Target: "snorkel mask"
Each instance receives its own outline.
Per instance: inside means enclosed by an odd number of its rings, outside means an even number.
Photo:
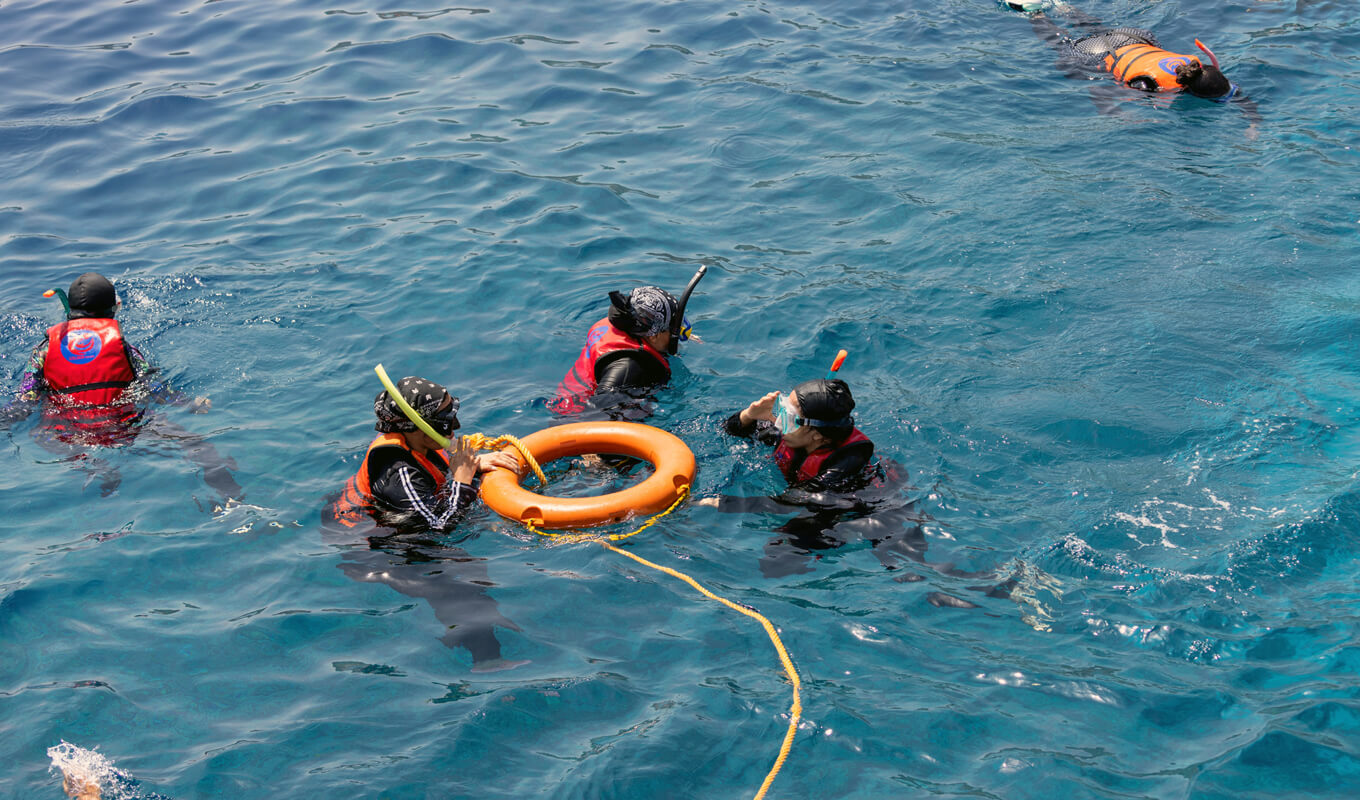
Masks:
[[[799,425],[794,422],[797,418],[791,402],[791,394],[780,393],[776,396],[774,406],[775,424],[781,436],[786,435],[797,429]]]
[[[461,427],[456,415],[460,405],[459,397],[451,397],[452,405],[425,419],[435,431],[446,438]]]
[[[684,291],[672,316],[670,330],[671,336],[667,349],[668,355],[675,355],[678,351],[680,341],[688,341],[693,336],[690,324],[685,317],[685,312],[689,298],[697,285],[706,273],[707,267],[701,264]]]

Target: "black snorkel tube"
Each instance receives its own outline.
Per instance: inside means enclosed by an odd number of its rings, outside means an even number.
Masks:
[[[696,286],[704,276],[708,267],[702,263],[689,282],[680,299],[671,321],[670,332],[671,336],[667,349],[668,355],[674,355],[678,352],[681,330],[688,301]]]

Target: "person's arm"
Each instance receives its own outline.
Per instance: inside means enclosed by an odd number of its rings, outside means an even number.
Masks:
[[[651,357],[642,353],[623,351],[605,357],[597,368],[597,377],[596,393],[617,393],[648,388],[664,382],[664,376],[660,374]]]
[[[36,347],[31,354],[27,368],[21,377],[19,387],[14,397],[0,409],[0,429],[8,429],[12,424],[28,417],[39,406],[42,396],[48,389],[43,373],[47,344],[44,342]]]
[[[430,477],[402,453],[385,454],[375,453],[372,465],[371,492],[376,503],[387,512],[435,531],[452,530],[476,498],[477,494],[469,475],[451,463],[453,474],[440,492]],[[473,475],[476,469],[474,460]]]
[[[134,382],[138,382],[145,386],[148,398],[157,403],[178,406],[190,405],[193,413],[207,412],[211,407],[211,401],[206,397],[192,397],[186,393],[172,388],[166,381],[157,381],[154,377],[160,373],[160,369],[149,362],[140,350],[124,340],[124,345],[134,376]]]
[[[1246,116],[1250,124],[1244,135],[1248,141],[1254,141],[1259,135],[1259,129],[1263,119],[1255,102],[1246,96],[1240,96],[1229,99],[1229,102],[1238,105]]]

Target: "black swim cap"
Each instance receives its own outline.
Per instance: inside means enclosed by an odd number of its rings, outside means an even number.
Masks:
[[[1216,67],[1208,65],[1194,65],[1185,71],[1186,79],[1183,83],[1181,69],[1177,69],[1177,82],[1184,86],[1192,94],[1198,97],[1210,99],[1218,98],[1229,93],[1231,89],[1231,84],[1223,73]]]
[[[450,432],[458,427],[456,416],[459,404],[458,398],[453,398],[443,386],[419,377],[409,376],[397,382],[396,387],[400,396],[426,421],[437,431],[446,426]],[[380,432],[414,432],[418,427],[409,420],[385,389],[374,398],[374,411],[378,420],[374,428]],[[447,398],[452,400],[451,410],[455,415],[451,421],[445,420],[436,420],[436,413]]]
[[[807,424],[824,428],[850,428],[854,423],[851,413],[856,405],[847,384],[841,379],[813,379],[800,384],[793,390],[796,395],[801,414]]]
[[[73,281],[68,290],[67,295],[69,309],[68,319],[91,318],[112,318],[117,305],[117,298],[114,286],[108,279],[97,273],[90,272],[83,274]]]

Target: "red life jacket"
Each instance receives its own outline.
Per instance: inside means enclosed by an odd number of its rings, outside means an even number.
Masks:
[[[1114,53],[1105,57],[1104,64],[1117,80],[1129,85],[1138,78],[1147,78],[1156,85],[1156,92],[1179,91],[1185,88],[1176,82],[1175,70],[1179,65],[1199,62],[1198,56],[1179,54],[1147,44],[1139,43],[1117,48]]]
[[[443,488],[449,463],[446,454],[440,450],[437,463],[411,448],[402,433],[384,433],[374,439],[367,451],[358,472],[348,480],[342,494],[333,504],[332,511],[334,520],[347,527],[354,527],[364,521],[373,521],[375,513],[382,512],[373,502],[369,469],[373,454],[379,448],[396,447],[405,451],[433,481],[437,491]]]
[[[849,445],[872,441],[855,427],[851,433],[841,444],[834,448],[829,446],[818,449],[809,454],[795,467],[796,453],[781,440],[773,455],[775,462],[790,484],[796,484],[816,477],[820,474],[823,464],[833,455]]]
[[[622,332],[616,328],[605,318],[594,324],[588,331],[585,345],[574,364],[561,381],[555,397],[549,404],[550,409],[559,414],[578,412],[586,408],[583,401],[593,394],[598,382],[596,368],[601,358],[608,354],[624,351],[645,353],[656,359],[664,367],[666,378],[670,377],[670,368],[666,355],[645,342]]]
[[[137,406],[125,397],[124,391],[136,377],[117,321],[113,319],[73,319],[48,328],[48,344],[43,367],[43,377],[50,390],[48,406],[44,410],[45,423],[61,430],[68,426],[84,430],[100,429],[133,420],[139,412]]]

